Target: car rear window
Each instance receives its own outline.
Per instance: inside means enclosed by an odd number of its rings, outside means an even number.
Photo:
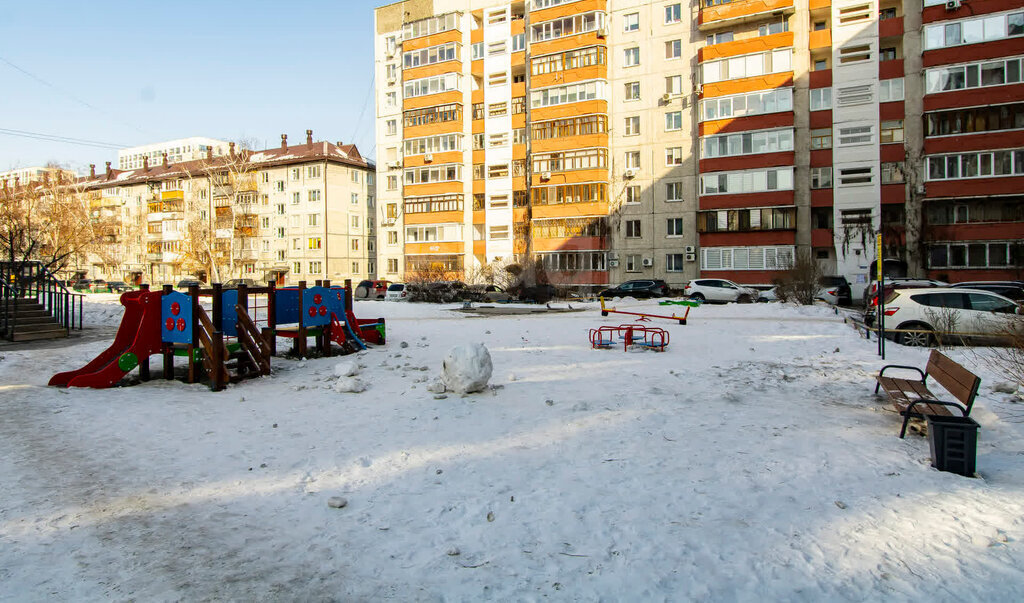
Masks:
[[[388,287],[388,291],[401,291],[405,288],[405,284],[393,284]]]

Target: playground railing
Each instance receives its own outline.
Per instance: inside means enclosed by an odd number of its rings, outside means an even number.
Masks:
[[[17,323],[17,307],[18,303],[33,302],[40,304],[48,315],[53,317],[60,326],[66,329],[82,329],[83,303],[84,295],[70,290],[49,271],[41,262],[32,261],[22,262],[0,262],[0,294],[2,294],[2,315],[0,315],[0,330],[7,339],[13,339]]]

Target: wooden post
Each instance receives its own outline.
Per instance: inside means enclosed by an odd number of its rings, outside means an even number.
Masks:
[[[238,287],[237,305],[240,305],[248,315],[248,287],[244,284],[240,284]],[[238,324],[236,319],[236,331],[242,327]]]
[[[305,325],[305,309],[302,302],[304,292],[306,288],[306,281],[299,281],[298,287],[299,307],[299,326],[296,339],[294,344],[296,347],[296,352],[299,357],[305,358],[307,354],[307,329]]]
[[[222,319],[223,321],[223,287],[221,283],[212,283],[212,314],[211,318],[215,330],[219,331],[223,329]]]
[[[270,280],[268,282],[267,305],[267,320],[268,328],[272,331],[272,335],[269,340],[271,355],[276,355],[276,281]]]
[[[166,343],[162,344],[163,362],[163,377],[167,380],[172,380],[174,377],[174,353],[173,344]],[[162,295],[166,295],[173,292],[173,286],[168,284],[163,286],[162,291]],[[161,324],[161,330],[165,327]]]
[[[198,370],[195,360],[195,351],[198,346],[198,330],[200,327],[198,315],[199,311],[199,297],[198,293],[199,289],[197,285],[193,285],[188,288],[190,298],[192,327],[192,339],[187,349],[188,357],[188,384],[196,383],[199,381]]]
[[[225,360],[222,353],[224,349],[224,337],[222,331],[215,331],[211,337],[213,350],[210,350],[210,356],[213,374],[210,376],[211,382],[211,389],[214,391],[219,391],[225,388],[224,378],[225,366]]]

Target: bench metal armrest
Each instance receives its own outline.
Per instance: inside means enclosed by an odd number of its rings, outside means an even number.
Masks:
[[[900,412],[904,417],[902,428],[899,437],[904,438],[907,427],[912,414],[913,407],[918,404],[935,404],[957,408],[963,414],[961,415],[967,417],[967,411],[961,404],[932,399],[922,399],[911,402],[905,410]]]
[[[879,372],[877,376],[879,377],[883,376],[886,369],[893,368],[904,369],[917,371],[921,378],[921,382],[924,383],[926,379],[926,374],[919,368],[914,366],[900,365],[885,365]]]

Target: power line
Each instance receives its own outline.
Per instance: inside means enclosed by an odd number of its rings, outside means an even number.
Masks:
[[[356,122],[355,129],[351,138],[354,144],[356,137],[356,135],[359,134],[362,128],[363,120],[365,113],[374,89],[375,79],[375,74],[373,74],[366,94],[361,112]]]
[[[139,127],[120,120],[106,111],[79,98],[54,84],[31,72],[11,62],[0,55],[0,61],[28,77],[50,88],[84,106],[115,120],[142,133],[148,133]]]
[[[126,147],[126,145],[83,139],[73,138],[50,134],[5,128],[0,128],[0,134],[46,141],[84,146],[88,146],[116,150],[121,149]]]

